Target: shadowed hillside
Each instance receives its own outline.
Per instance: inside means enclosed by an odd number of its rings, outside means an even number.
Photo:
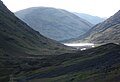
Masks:
[[[34,59],[40,59],[41,57],[41,55],[56,55],[61,54],[66,52],[69,48],[57,42],[52,40],[45,37],[40,34],[38,33],[40,32],[35,31],[26,24],[20,20],[12,13],[8,10],[6,6],[4,6],[4,5],[1,0],[0,0],[0,82],[9,82],[7,81],[2,81],[1,79],[4,79],[9,80],[7,79],[6,79],[9,75],[9,74],[15,70],[17,72],[18,72],[25,69],[34,68],[33,64],[31,64],[37,60]],[[36,66],[35,68],[37,68]]]
[[[29,71],[29,75],[27,77],[23,75],[25,77],[20,78],[19,81],[24,80],[25,80],[25,82],[29,81],[30,82],[119,82],[120,80],[120,78],[118,78],[120,75],[120,46],[118,45],[112,44],[108,44],[106,45],[105,45],[95,48],[84,51],[79,51],[75,53],[69,53],[57,56],[49,57],[51,58],[46,59],[46,62],[48,62],[54,65],[57,63],[57,66],[50,66],[43,69],[42,68],[38,70],[31,73]]]

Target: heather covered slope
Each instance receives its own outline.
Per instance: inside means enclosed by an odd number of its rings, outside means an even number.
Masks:
[[[60,41],[73,38],[77,37],[82,34],[89,30],[93,25],[87,21],[65,10],[52,8],[46,7],[32,7],[34,8],[30,8],[19,11],[15,13],[15,15],[25,22],[34,29],[38,31],[43,35],[50,38],[55,40]]]
[[[103,22],[96,25],[87,32],[81,36],[76,39],[75,41],[73,39],[73,42],[86,42],[99,43],[110,43],[111,42],[116,43],[120,43],[120,11],[119,11],[112,16]]]

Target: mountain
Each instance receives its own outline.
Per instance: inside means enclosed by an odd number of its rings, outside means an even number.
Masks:
[[[75,38],[77,39],[72,41],[74,42],[85,42],[100,43],[112,43],[110,42],[116,43],[120,43],[120,11],[119,11],[112,16],[103,22],[96,25],[87,32],[78,38]]]
[[[111,44],[108,44],[91,49],[84,51],[80,51],[73,53],[68,53],[64,54],[54,57],[52,57],[48,59],[45,61],[53,64],[57,63],[57,66],[51,66],[46,68],[42,68],[36,71],[37,70],[27,73],[27,75],[23,74],[24,77],[22,77],[18,78],[18,81],[21,82],[120,82],[120,77],[119,79],[120,73],[120,45],[118,45],[110,43]],[[25,77],[26,76],[28,77]]]
[[[82,34],[89,30],[93,25],[85,20],[81,18],[80,18],[72,13],[69,12],[65,10],[52,8],[46,7],[32,7],[34,8],[30,8],[19,11],[15,13],[15,15],[25,22],[34,29],[38,31],[43,35],[47,37],[55,40],[60,41],[73,38],[77,37]]]
[[[1,0],[0,1],[0,82],[120,82],[120,45],[115,44],[111,43],[94,48],[83,51],[73,51],[71,52],[66,50],[72,49],[50,39],[46,38],[40,34],[38,33],[40,32],[35,31],[22,21],[17,18],[14,14],[10,12],[7,8],[2,2]],[[58,54],[60,55],[55,55]]]
[[[8,82],[9,78],[8,80],[10,74],[15,73],[15,71],[18,72],[22,70],[33,68],[37,68],[37,65],[38,59],[42,59],[43,55],[45,57],[44,55],[56,55],[65,53],[69,48],[57,42],[47,38],[43,36],[38,32],[29,27],[28,25],[19,19],[10,11],[7,8],[3,3],[1,0],[0,1],[0,82]],[[40,65],[42,65],[41,63]],[[36,66],[34,66],[35,64]]]
[[[105,19],[106,18],[101,18],[97,16],[93,16],[88,14],[81,13],[77,13],[75,12],[73,13],[81,18],[86,20],[91,23],[95,25],[104,21]]]
[[[1,5],[0,10],[0,46],[3,47],[4,47],[3,50],[5,49],[9,49],[11,47],[15,47],[19,49],[19,51],[21,50],[26,52],[26,53],[38,55],[41,54],[42,49],[44,51],[54,50],[55,48],[62,49],[64,48],[62,47],[66,47],[61,44],[57,42],[52,40],[45,37],[40,34],[38,33],[40,32],[35,31],[26,24],[16,17],[15,16],[15,15],[8,10],[2,3],[1,1],[0,7]],[[4,45],[3,43],[4,41]],[[10,46],[7,46],[8,45]],[[11,53],[11,50],[10,51]]]

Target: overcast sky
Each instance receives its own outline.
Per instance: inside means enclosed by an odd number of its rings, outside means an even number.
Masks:
[[[48,7],[52,7],[59,8],[74,12],[83,13],[84,13],[96,16],[103,17],[108,17],[112,15],[117,12],[120,8],[120,0],[2,0],[7,7],[13,12],[15,12],[26,8],[33,7],[43,6]]]

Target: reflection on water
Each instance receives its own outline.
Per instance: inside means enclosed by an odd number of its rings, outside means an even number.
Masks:
[[[94,44],[92,43],[64,43],[64,45],[69,46],[94,46]]]
[[[76,48],[82,51],[87,49],[95,47],[96,46],[92,43],[64,43],[64,45]]]

